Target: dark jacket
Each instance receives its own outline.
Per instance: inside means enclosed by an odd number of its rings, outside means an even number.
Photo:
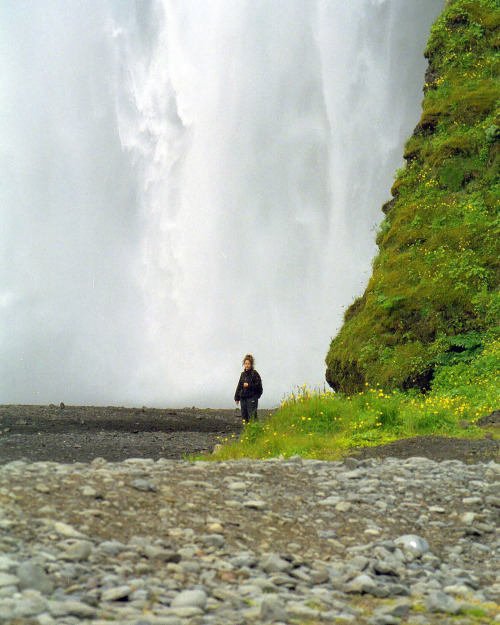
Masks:
[[[260,398],[263,392],[261,377],[255,369],[251,369],[248,371],[244,371],[241,373],[234,397],[235,401],[240,401],[241,399]],[[248,382],[248,386],[244,387],[244,382]]]

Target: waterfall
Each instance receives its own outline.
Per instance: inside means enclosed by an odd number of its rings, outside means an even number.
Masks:
[[[4,119],[0,145],[0,403],[54,403],[230,407],[243,355],[252,351],[264,383],[263,405],[273,406],[296,385],[322,383],[329,340],[341,324],[343,311],[365,287],[375,249],[375,234],[396,168],[402,165],[402,147],[419,118],[425,62],[422,56],[431,24],[442,8],[442,0],[224,0],[103,0],[90,8],[77,1],[21,1],[0,6],[2,76],[0,98]]]

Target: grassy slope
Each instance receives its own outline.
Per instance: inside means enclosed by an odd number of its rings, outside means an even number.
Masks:
[[[393,199],[383,207],[386,216],[377,238],[379,253],[373,264],[373,274],[363,296],[354,302],[346,312],[343,328],[333,340],[327,356],[327,381],[335,390],[350,393],[378,384],[387,389],[428,388],[437,369],[461,361],[469,361],[479,354],[487,342],[497,336],[500,313],[499,281],[500,233],[500,0],[455,0],[448,3],[432,29],[426,53],[429,60],[421,120],[405,147],[406,166],[398,172],[392,191]]]

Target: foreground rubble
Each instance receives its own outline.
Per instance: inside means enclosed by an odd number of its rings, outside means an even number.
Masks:
[[[423,458],[327,462],[301,459],[212,463],[137,459],[112,464],[99,458],[90,463],[12,462],[0,468],[0,623],[48,625],[102,625],[114,622],[130,625],[230,625],[260,623],[366,623],[372,625],[446,623],[500,623],[500,464],[494,463],[470,465],[454,460],[439,463]]]

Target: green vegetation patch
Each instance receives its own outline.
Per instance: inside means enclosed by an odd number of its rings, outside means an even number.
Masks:
[[[240,437],[233,435],[221,440],[222,449],[205,459],[221,460],[250,457],[263,459],[280,456],[287,458],[296,455],[321,459],[339,459],[352,448],[385,444],[398,439],[426,435],[481,438],[485,432],[474,424],[482,417],[491,414],[497,405],[500,380],[500,340],[492,339],[484,345],[479,343],[479,335],[456,336],[454,342],[456,362],[434,363],[437,370],[430,390],[425,394],[415,390],[404,392],[399,390],[385,391],[381,385],[365,386],[363,390],[352,394],[335,393],[325,388],[312,391],[304,385],[283,400],[278,411],[262,421],[248,423]]]
[[[496,0],[450,0],[433,27],[425,54],[429,61],[421,120],[405,147],[406,165],[397,172],[392,191],[393,199],[384,205],[385,216],[377,236],[378,254],[373,263],[373,273],[364,294],[347,309],[342,328],[332,341],[326,359],[326,380],[336,391],[351,395],[378,384],[387,391],[416,389],[427,391],[441,366],[471,364],[487,342],[498,337],[500,324],[499,286],[500,265],[500,55],[498,42],[500,35],[500,2]],[[459,344],[472,338],[474,348]]]

